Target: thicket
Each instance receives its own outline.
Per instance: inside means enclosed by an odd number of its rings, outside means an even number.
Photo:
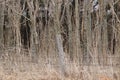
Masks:
[[[65,64],[61,62],[65,61],[64,60],[64,57],[67,57],[71,61],[78,61],[79,64],[94,63],[101,65],[106,64],[108,63],[109,59],[113,58],[114,57],[115,58],[120,56],[120,23],[120,1],[118,0],[98,0],[99,5],[99,9],[96,11],[94,11],[93,6],[92,0],[80,0],[1,0],[0,3],[0,54],[4,54],[7,49],[9,52],[9,49],[13,50],[15,54],[22,54],[23,52],[27,52],[27,55],[32,55],[33,60],[37,61],[39,59],[38,56],[45,57],[49,59],[53,58],[56,56],[60,60],[61,64]]]

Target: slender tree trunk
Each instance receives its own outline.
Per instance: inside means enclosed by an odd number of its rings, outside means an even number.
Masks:
[[[75,26],[76,24],[75,29],[75,51],[76,55],[75,53],[77,59],[81,61],[80,62],[82,61],[80,59],[81,53],[80,40],[80,23],[79,19],[80,21],[79,16],[79,2],[78,1],[80,0],[75,0]]]
[[[105,11],[106,5],[106,1],[104,0],[105,1],[101,1],[101,7],[102,5],[101,10],[101,23],[103,23],[102,29],[102,33],[100,34],[102,34],[101,38],[102,48],[102,54],[101,59],[103,64],[106,64],[107,58],[108,42],[108,38],[107,31],[107,19],[104,18],[105,13],[106,15],[106,9]]]
[[[67,10],[67,14],[68,26],[68,36],[69,34],[68,41],[69,47],[69,51],[68,51],[70,56],[70,60],[73,61],[73,54],[74,56],[73,47],[73,37],[72,24],[71,20],[72,12],[69,5],[67,5],[67,9],[65,10]]]
[[[5,7],[4,4],[0,4],[0,50],[2,45],[3,45],[3,26],[4,24],[3,25],[4,21],[3,23],[4,19],[4,11]]]
[[[87,4],[91,1],[87,0],[85,0],[84,2],[84,6],[83,19],[83,25],[85,30],[84,33],[84,37],[85,35],[84,40],[85,40],[84,43],[84,50],[85,50],[83,55],[83,59],[85,62],[86,64],[86,62],[89,63],[90,59],[90,55],[92,52],[91,53],[92,49],[92,36],[91,32],[92,34],[91,29],[91,21],[90,8],[89,10],[90,4],[89,5]],[[88,12],[90,13],[87,13]],[[86,31],[86,32],[85,33],[85,31]]]
[[[28,3],[27,1],[30,12],[30,17],[31,21],[30,30],[31,35],[30,38],[31,39],[30,42],[30,50],[32,55],[31,55],[33,63],[34,62],[38,62],[38,55],[39,57],[38,52],[38,36],[36,26],[36,16],[38,8],[37,4],[36,7],[37,6],[35,10],[34,5],[35,4],[37,3],[35,3],[32,1],[28,1]],[[33,13],[33,11],[34,11],[34,12]]]
[[[19,15],[18,15],[21,10],[20,9],[20,5],[19,0],[18,1],[18,2],[13,1],[12,5],[13,9],[12,8],[13,12],[14,13],[10,16],[11,18],[11,20],[13,24],[13,28],[15,29],[15,34],[14,32],[15,38],[15,43],[16,49],[16,53],[19,54],[21,49],[21,39],[20,30],[20,26],[19,21],[21,16]],[[11,34],[11,33],[10,32],[8,35],[10,38]],[[11,31],[10,26],[8,30],[9,30],[9,32]],[[14,4],[18,4],[15,6],[14,8]],[[17,11],[17,12],[16,13],[16,11]],[[9,11],[9,13],[10,13],[10,12]],[[16,14],[17,14],[17,15],[16,16]]]

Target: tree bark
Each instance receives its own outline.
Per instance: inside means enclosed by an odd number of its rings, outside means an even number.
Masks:
[[[1,50],[1,46],[3,45],[3,29],[4,17],[4,4],[0,4],[0,48]]]
[[[59,4],[61,3],[57,4],[57,0],[55,2],[56,4],[55,13],[54,17],[55,16],[56,21],[54,22],[54,26],[56,41],[57,52],[58,50],[57,54],[58,52],[58,58],[59,62],[58,60],[59,63],[61,76],[65,76],[66,75],[65,62],[64,64],[65,60],[64,57],[65,59],[65,55],[63,49],[62,41],[60,27],[60,20],[59,20],[61,9],[61,4]]]

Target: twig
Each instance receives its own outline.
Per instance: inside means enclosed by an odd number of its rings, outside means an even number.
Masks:
[[[115,13],[113,5],[109,3],[110,7],[111,7],[112,13],[116,18],[119,23],[120,23],[120,21],[116,13]]]
[[[116,0],[118,1],[114,2],[114,5],[118,3],[120,0]]]

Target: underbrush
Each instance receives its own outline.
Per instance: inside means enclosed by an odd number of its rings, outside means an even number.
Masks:
[[[66,71],[64,75],[61,73],[60,68],[60,64],[59,66],[57,57],[51,57],[47,58],[44,56],[39,56],[38,60],[37,62],[33,62],[31,56],[31,54],[26,54],[26,52],[22,53],[24,54],[15,53],[11,51],[7,51],[2,54],[0,62],[0,80],[120,80],[120,72],[119,65],[114,66],[112,65],[103,65],[105,66],[100,65],[96,65],[90,64],[92,65],[86,65],[80,64],[76,61],[70,61],[67,56],[65,59],[65,67]],[[10,54],[12,55],[9,55]]]

